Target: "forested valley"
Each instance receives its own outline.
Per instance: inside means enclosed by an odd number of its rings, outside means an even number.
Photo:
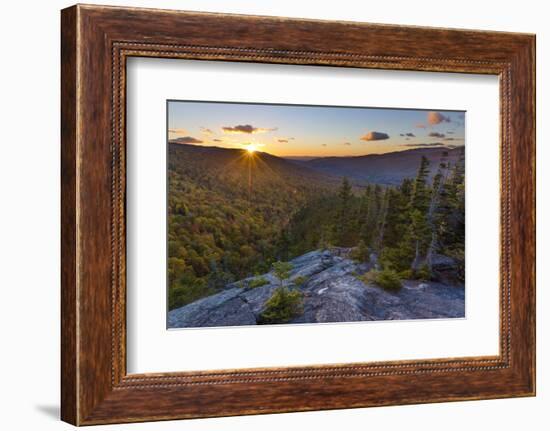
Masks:
[[[317,171],[302,164],[259,152],[249,155],[246,151],[170,143],[169,147],[168,182],[168,275],[169,309],[173,309],[221,291],[230,283],[269,271],[276,262],[285,262],[310,251],[335,247],[352,248],[351,257],[358,262],[370,262],[390,280],[411,279],[430,280],[436,276],[432,270],[434,255],[446,255],[458,263],[453,278],[458,282],[464,281],[464,231],[465,225],[464,148],[438,149],[437,155],[429,158],[419,153],[414,175],[386,184],[377,184]]]

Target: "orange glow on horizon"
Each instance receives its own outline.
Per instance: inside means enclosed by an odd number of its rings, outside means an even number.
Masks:
[[[248,144],[245,149],[250,155],[255,153],[257,150],[257,148],[255,144]]]

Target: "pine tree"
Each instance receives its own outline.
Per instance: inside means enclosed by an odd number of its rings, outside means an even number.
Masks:
[[[379,252],[382,248],[384,244],[384,237],[386,228],[387,220],[387,215],[389,207],[390,190],[386,189],[381,197],[381,201],[378,219],[377,226],[376,236],[374,248]]]
[[[361,228],[360,235],[361,240],[365,243],[367,247],[373,247],[378,235],[378,223],[381,206],[382,196],[382,190],[378,183],[375,187],[370,186],[367,190],[368,195],[365,196],[367,209],[364,222]]]
[[[362,236],[363,229],[365,224],[368,217],[369,207],[369,198],[372,191],[373,186],[371,184],[367,184],[364,192],[361,198],[359,207],[358,216],[358,223],[360,235]]]
[[[414,255],[411,244],[411,240],[408,234],[411,224],[410,206],[412,197],[413,183],[412,179],[406,178],[398,188],[388,188],[387,192],[387,203],[385,227],[383,234],[383,241],[380,248],[380,261],[383,268],[401,272],[409,269]]]
[[[338,245],[344,246],[349,245],[350,240],[351,222],[351,201],[353,196],[352,192],[352,188],[347,178],[343,177],[342,184],[338,193],[338,206],[337,219],[335,224],[335,228]]]
[[[293,266],[290,262],[277,261],[273,263],[272,268],[273,266],[273,271],[279,281],[280,287],[284,287],[285,280],[287,280],[290,276]]]
[[[368,192],[371,186],[370,184],[366,184],[365,190],[360,198],[359,208],[358,211],[357,216],[360,220],[360,224],[362,224],[368,208],[367,202]]]
[[[438,246],[442,253],[455,259],[459,266],[459,278],[464,278],[464,255],[465,233],[465,197],[464,168],[464,155],[462,150],[461,156],[454,166],[449,169],[449,176],[442,188],[438,207],[434,213],[434,224],[438,238]]]
[[[409,223],[409,214],[408,210],[412,192],[412,180],[406,177],[398,189],[388,189],[388,205],[386,219],[386,226],[384,234],[384,245],[387,247],[396,247],[403,239],[403,234],[407,230]]]
[[[410,206],[410,226],[408,234],[408,239],[411,243],[414,253],[414,257],[411,264],[411,269],[416,272],[419,268],[421,263],[421,257],[424,256],[431,240],[431,232],[427,217],[430,203],[430,189],[427,183],[429,172],[429,160],[424,156],[422,156],[420,165],[414,183]]]
[[[430,203],[427,216],[427,220],[431,233],[431,238],[430,243],[426,252],[425,263],[426,263],[427,271],[431,272],[432,268],[432,257],[438,246],[437,224],[435,214],[440,204],[443,190],[446,184],[450,165],[447,160],[448,155],[448,151],[443,151],[441,156],[439,168],[433,180]]]
[[[420,212],[424,212],[428,209],[429,201],[429,189],[427,183],[429,172],[429,160],[424,156],[422,156],[420,165],[418,170],[417,175],[414,181],[412,194],[411,201],[411,208],[419,210]]]

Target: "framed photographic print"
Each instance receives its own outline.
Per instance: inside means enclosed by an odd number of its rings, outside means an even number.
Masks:
[[[464,261],[465,235],[465,113],[401,109],[179,101],[168,101],[168,215],[168,328],[177,328],[277,324],[320,323],[465,317]],[[274,127],[254,126],[270,120]],[[373,124],[373,131],[364,131],[368,123]],[[248,117],[248,124],[237,123]]]
[[[526,396],[535,395],[535,124],[534,35],[79,5],[62,12],[62,420],[80,425]]]

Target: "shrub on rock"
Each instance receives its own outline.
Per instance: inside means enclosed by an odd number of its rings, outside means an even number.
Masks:
[[[396,271],[385,269],[380,271],[376,270],[372,270],[356,278],[367,284],[369,283],[373,283],[386,290],[395,291],[401,289],[402,285],[401,280],[398,273]]]
[[[298,276],[292,280],[293,284],[299,287],[303,286],[308,280],[308,278],[304,276]]]
[[[253,289],[268,284],[269,282],[266,278],[262,277],[258,277],[260,278],[255,278],[249,281],[247,285],[247,286],[249,289]]]
[[[303,313],[303,294],[296,290],[291,290],[285,287],[278,287],[265,304],[265,308],[260,315],[258,321],[259,324],[269,324],[286,323]]]

